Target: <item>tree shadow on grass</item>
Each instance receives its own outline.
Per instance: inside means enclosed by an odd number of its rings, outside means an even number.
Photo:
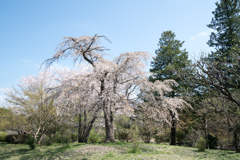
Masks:
[[[45,149],[41,149],[37,147],[36,149],[32,150],[29,149],[25,147],[26,148],[21,148],[12,150],[10,147],[9,151],[10,150],[9,152],[6,145],[5,147],[4,144],[1,144],[0,146],[3,146],[7,149],[0,155],[0,159],[2,160],[6,159],[17,158],[21,160],[32,159],[63,159],[64,157],[66,158],[70,156],[74,156],[75,152],[73,151],[66,151],[72,147],[66,146],[68,145],[56,146],[57,147],[53,146],[53,147],[50,146]],[[75,147],[73,148],[83,145],[83,144],[76,144],[70,146]]]
[[[0,142],[0,147],[2,147],[8,145],[8,143],[6,142]]]
[[[32,159],[36,160],[47,159],[63,159],[67,158],[74,157],[76,156],[76,152],[74,150],[70,150],[73,146],[74,148],[79,146],[83,144],[76,144],[71,147],[67,145],[62,146],[57,148],[51,148],[44,151],[39,151],[38,153],[32,154],[28,154],[21,157],[20,160]]]
[[[240,155],[237,155],[235,151],[230,151],[220,150],[208,149],[204,152],[196,150],[193,150],[193,152],[198,153],[195,155],[202,158],[217,159],[240,159]]]
[[[33,159],[37,159],[35,160],[40,159],[62,159],[61,157],[63,153],[67,150],[67,147],[63,146],[59,148],[57,148],[49,149],[45,151],[40,151],[34,154],[28,154],[21,156],[20,160]]]
[[[206,149],[205,151],[193,150],[193,152],[204,153],[209,153],[214,154],[226,155],[230,154],[234,154],[237,152],[233,151],[222,150],[217,150],[213,149],[208,150]],[[210,151],[218,151],[215,153]],[[220,151],[222,153],[220,154],[219,151]]]
[[[29,149],[22,148],[20,149],[14,150],[9,152],[5,152],[0,155],[0,159],[4,160],[2,159],[8,159],[12,157],[15,157],[20,155],[27,154],[25,153],[29,151]]]
[[[205,151],[193,150],[193,152],[203,153],[207,152]]]

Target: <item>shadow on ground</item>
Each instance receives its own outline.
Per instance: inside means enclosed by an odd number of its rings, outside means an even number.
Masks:
[[[36,149],[32,150],[28,149],[27,146],[24,146],[24,148],[14,149],[16,150],[11,150],[11,148],[8,149],[11,151],[8,151],[6,144],[0,144],[1,147],[5,147],[6,149],[0,156],[0,158],[1,160],[14,158],[19,157],[17,158],[21,160],[32,159],[37,160],[44,159],[48,158],[46,159],[63,159],[67,157],[74,157],[76,153],[72,150],[69,148],[75,147],[73,148],[80,146],[84,144],[75,144],[70,147],[66,145],[62,145],[51,147],[53,148],[45,149],[41,149],[41,147],[37,147]]]

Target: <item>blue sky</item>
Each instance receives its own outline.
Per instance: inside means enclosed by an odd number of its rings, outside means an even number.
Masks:
[[[143,0],[69,0],[0,0],[0,54],[1,58],[0,69],[0,105],[3,101],[4,97],[4,89],[16,86],[18,82],[23,76],[32,75],[37,75],[40,71],[39,67],[42,62],[53,55],[58,44],[62,41],[64,36],[70,36],[77,37],[85,35],[93,36],[95,34],[104,35],[108,37],[112,43],[102,42],[110,51],[106,52],[111,55],[108,59],[111,59],[119,54],[125,52],[146,51],[155,56],[155,51],[158,47],[157,44],[162,32],[169,30],[175,32],[177,39],[185,42],[183,47],[189,52],[189,58],[193,59],[196,56],[202,51],[208,52],[214,49],[208,47],[207,43],[211,31],[206,25],[210,23],[213,16],[211,11],[215,10],[215,3],[217,0]],[[55,65],[55,67],[60,67],[64,65],[70,65],[72,61],[68,60]]]

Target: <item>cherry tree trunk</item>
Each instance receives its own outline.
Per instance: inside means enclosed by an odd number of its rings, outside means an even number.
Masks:
[[[83,119],[83,123],[82,120],[82,114],[79,114],[78,117],[78,142],[81,143],[87,143],[89,135],[94,123],[97,118],[97,114],[99,109],[97,109],[94,114],[91,120],[88,121],[89,118],[85,112],[84,111],[83,117],[84,115]]]
[[[171,110],[170,112],[172,119],[171,129],[170,138],[170,145],[176,145],[176,123],[177,123],[175,115]]]
[[[89,125],[91,126],[88,126],[83,130],[84,129],[79,127],[78,130],[78,143],[87,143],[89,135],[90,135],[90,132],[92,128],[92,124]]]
[[[78,143],[87,143],[88,138],[89,137],[85,135],[83,136],[79,136],[78,139]]]
[[[175,122],[172,122],[171,130],[170,137],[170,145],[176,145],[176,127]]]
[[[111,112],[106,112],[105,108],[104,110],[105,126],[106,134],[105,143],[111,142],[115,142],[114,133],[114,125],[113,118],[114,120],[113,113]]]

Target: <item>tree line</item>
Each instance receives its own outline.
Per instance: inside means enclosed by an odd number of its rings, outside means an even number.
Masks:
[[[143,69],[152,56],[146,52],[132,52],[122,53],[111,61],[104,58],[104,53],[107,49],[99,43],[103,40],[109,41],[107,37],[99,35],[76,37],[65,37],[63,42],[59,45],[58,50],[51,58],[42,63],[47,68],[37,76],[29,76],[22,79],[17,87],[10,90],[6,93],[10,108],[1,108],[0,123],[0,130],[9,130],[16,131],[21,135],[31,135],[37,144],[41,145],[48,137],[56,137],[57,133],[63,134],[64,130],[69,130],[68,136],[74,134],[78,142],[88,142],[98,130],[105,129],[103,142],[116,142],[115,138],[125,141],[131,140],[132,134],[137,134],[146,142],[150,142],[153,137],[156,142],[167,141],[172,145],[183,144],[194,146],[198,140],[204,138],[208,148],[233,149],[240,153],[240,116],[239,112],[240,106],[240,56],[239,52],[240,28],[239,10],[240,4],[238,0],[221,0],[216,3],[216,8],[213,12],[214,16],[208,27],[214,30],[211,34],[207,44],[215,50],[208,54],[203,55],[194,62],[188,59],[188,52],[183,47],[184,41],[177,40],[174,31],[166,31],[162,33],[158,43],[159,48],[155,51],[156,55],[151,63],[150,74]],[[54,62],[72,57],[74,63],[80,63],[75,69],[57,70],[53,71],[49,69]]]

